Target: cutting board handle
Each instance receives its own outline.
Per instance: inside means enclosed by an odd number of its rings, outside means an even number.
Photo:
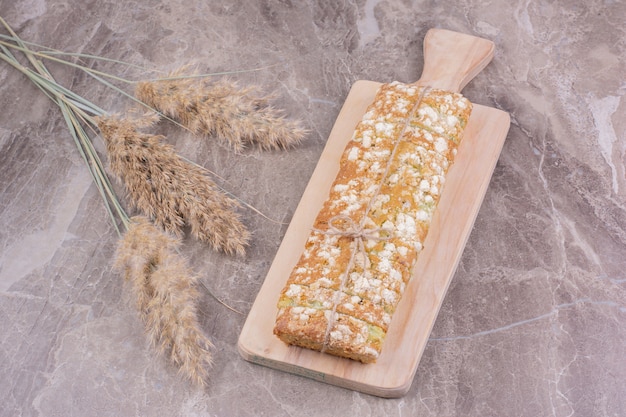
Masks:
[[[424,68],[418,84],[454,92],[460,92],[480,71],[486,67],[493,57],[495,47],[494,43],[486,39],[442,29],[430,29],[427,33],[424,40]]]

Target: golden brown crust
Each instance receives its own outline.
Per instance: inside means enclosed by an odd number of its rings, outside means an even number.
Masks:
[[[369,363],[374,362],[378,357],[393,314],[412,275],[412,271],[429,229],[430,223],[445,181],[445,174],[453,159],[471,110],[471,103],[458,94],[397,83],[382,85],[341,156],[339,172],[319,213],[301,256],[280,296],[274,334],[287,343]]]
[[[322,350],[328,325],[328,320],[324,314],[324,310],[318,310],[307,315],[306,319],[301,318],[304,313],[304,308],[299,306],[287,306],[280,309],[276,319],[276,324],[273,332],[282,340],[287,343],[315,350]]]

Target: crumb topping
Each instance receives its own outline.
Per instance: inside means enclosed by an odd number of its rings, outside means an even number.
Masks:
[[[288,314],[299,323],[296,334],[317,335],[316,346],[324,344],[324,351],[372,362],[378,357],[387,327],[411,277],[411,271],[421,251],[445,181],[445,175],[454,157],[471,109],[471,103],[459,94],[432,89],[427,91],[415,85],[393,82],[382,86],[357,127],[342,157],[339,173],[315,222],[315,229],[307,239],[302,256],[290,276],[279,303],[279,317]],[[288,339],[297,344],[297,337]],[[328,228],[331,221],[336,230]]]

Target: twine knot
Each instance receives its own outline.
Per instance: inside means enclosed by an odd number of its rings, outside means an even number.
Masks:
[[[359,240],[367,239],[380,240],[388,239],[389,238],[381,237],[378,234],[382,228],[378,227],[368,229],[367,230],[363,224],[357,224],[353,219],[346,215],[335,215],[328,222],[328,230],[321,232],[326,234],[333,235],[343,236]],[[341,221],[343,221],[342,225],[336,224]]]
[[[353,239],[354,245],[350,261],[346,268],[345,274],[347,274],[356,260],[357,256],[362,257],[362,262],[361,266],[368,268],[370,264],[365,247],[364,240],[377,240],[375,241],[389,240],[391,237],[380,236],[379,233],[383,229],[379,227],[370,228],[366,228],[363,221],[361,224],[356,223],[352,218],[346,215],[340,214],[330,218],[328,222],[328,229],[324,230],[314,229],[319,233],[335,236],[347,237]]]

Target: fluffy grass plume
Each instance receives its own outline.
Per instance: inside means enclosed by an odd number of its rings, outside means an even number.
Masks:
[[[306,133],[299,122],[285,119],[280,111],[270,105],[271,96],[260,95],[258,88],[253,87],[241,88],[234,83],[224,80],[212,82],[202,78],[184,77],[180,76],[181,70],[162,80],[138,82],[134,93],[138,99],[169,117],[179,122],[195,134],[205,136],[215,136],[227,143],[236,151],[240,151],[248,144],[255,144],[263,149],[281,149],[299,143]]]
[[[235,210],[239,207],[238,201],[225,195],[206,174],[204,169],[185,160],[176,154],[172,147],[162,142],[160,137],[138,131],[137,126],[133,121],[111,117],[99,117],[98,126],[105,141],[111,170],[124,184],[131,204],[167,231],[179,236],[183,235],[183,228],[188,224],[194,237],[210,244],[217,250],[222,250],[227,253],[243,254],[250,238],[250,233],[241,221]]]
[[[200,328],[196,306],[200,295],[197,289],[197,277],[191,272],[184,259],[176,253],[180,243],[178,239],[165,233],[143,216],[132,217],[128,230],[118,244],[115,266],[124,273],[126,281],[130,284],[140,315],[151,343],[163,354],[167,356],[179,369],[180,373],[201,386],[206,384],[208,377],[208,370],[212,363],[211,349],[213,345]]]

